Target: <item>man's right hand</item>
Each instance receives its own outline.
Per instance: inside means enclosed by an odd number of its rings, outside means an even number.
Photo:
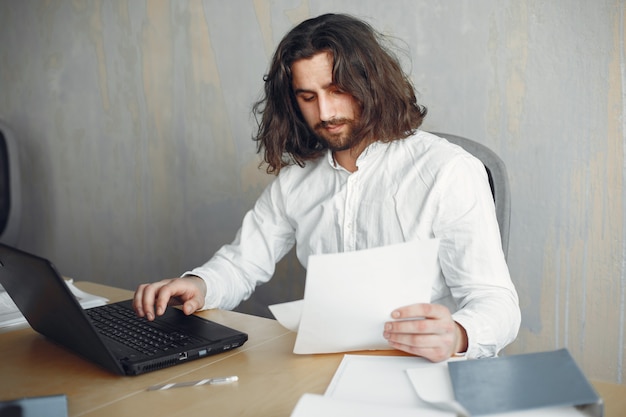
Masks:
[[[158,282],[139,285],[134,295],[133,303],[133,307],[136,313],[140,317],[145,317],[151,321],[157,316],[163,315],[168,305],[182,305],[182,309],[185,314],[189,315],[203,307],[207,290],[205,282],[200,278],[196,276],[186,276],[181,278],[166,279]]]

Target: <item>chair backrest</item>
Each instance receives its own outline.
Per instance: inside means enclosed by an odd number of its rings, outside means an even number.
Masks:
[[[11,131],[6,124],[0,121],[0,242],[9,245],[16,246],[19,234],[21,221],[21,188],[19,158],[17,144]]]
[[[500,230],[502,246],[505,257],[508,257],[508,249],[511,205],[509,184],[507,171],[504,163],[500,157],[493,151],[484,145],[464,137],[445,133],[433,132],[433,134],[446,139],[450,142],[461,147],[481,161],[486,169],[495,205],[496,215]]]

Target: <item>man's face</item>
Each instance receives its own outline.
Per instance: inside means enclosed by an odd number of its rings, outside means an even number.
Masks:
[[[310,58],[298,60],[292,64],[292,86],[301,112],[307,124],[328,146],[332,151],[341,151],[349,149],[359,143],[353,136],[353,126],[359,115],[359,107],[353,96],[340,90],[333,82],[332,70],[333,64],[331,55],[325,52],[321,52]]]

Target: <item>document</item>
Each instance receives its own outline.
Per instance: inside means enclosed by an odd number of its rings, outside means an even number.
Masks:
[[[297,300],[295,301],[272,305],[269,306],[270,311],[283,327],[294,332],[297,332],[300,324],[304,300]]]
[[[371,417],[391,416],[394,417],[455,417],[454,414],[441,412],[436,410],[428,410],[406,407],[401,407],[390,405],[370,404],[341,400],[314,394],[304,394],[299,401],[290,417],[344,417],[348,416]]]
[[[420,369],[433,365],[427,360],[419,357],[409,356],[376,356],[352,354],[346,354],[340,364],[324,394],[325,396],[347,401],[384,405],[394,405],[399,407],[428,409],[432,407],[421,399],[410,382],[406,373],[406,369]]]
[[[6,330],[4,328],[17,327],[27,324],[27,321],[9,295],[1,285],[0,288],[0,329]],[[65,281],[68,286],[83,308],[88,308],[106,304],[109,301],[106,298],[87,293],[81,290],[74,285],[72,279],[66,279]]]
[[[408,356],[375,356],[346,354],[323,396],[306,394],[300,399],[291,416],[296,417],[322,416],[331,417],[347,416],[376,417],[383,416],[406,417],[456,417],[455,413],[439,410],[422,401],[413,389],[406,374],[406,369],[427,367],[434,365],[423,358]]]
[[[270,306],[270,310],[283,326],[298,333],[294,349],[296,354],[310,354],[385,349],[390,349],[383,335],[384,323],[391,320],[391,312],[396,308],[412,304],[430,302],[431,292],[434,281],[441,273],[438,258],[439,239],[423,240],[358,251],[310,256],[308,264],[304,300]]]

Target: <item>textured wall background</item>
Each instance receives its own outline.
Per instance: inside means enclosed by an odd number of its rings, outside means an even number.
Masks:
[[[353,13],[399,40],[402,58],[430,112],[424,128],[469,136],[495,149],[509,166],[513,202],[509,265],[521,299],[524,320],[518,341],[507,350],[512,353],[568,347],[590,377],[625,382],[626,232],[624,147],[626,75],[624,4],[623,0],[571,1],[501,0],[400,1],[346,0],[205,1],[0,0],[0,118],[10,125],[19,141],[23,180],[23,222],[19,247],[51,258],[64,275],[133,289],[138,283],[174,276],[206,260],[222,244],[231,241],[242,217],[271,178],[257,168],[259,161],[251,138],[255,126],[250,106],[259,96],[270,55],[283,34],[302,19],[329,11]],[[241,308],[263,314],[267,303],[300,297],[304,273],[291,257],[280,264],[276,278]]]

